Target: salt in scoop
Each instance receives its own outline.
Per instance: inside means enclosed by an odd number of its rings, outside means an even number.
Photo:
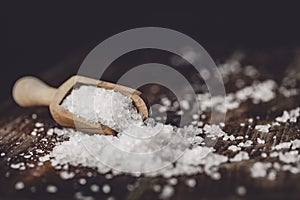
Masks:
[[[81,131],[92,133],[103,133],[109,135],[114,135],[116,132],[108,126],[101,124],[97,122],[92,122],[85,119],[83,117],[77,116],[67,110],[61,106],[64,99],[71,93],[72,89],[78,85],[87,85],[113,90],[131,98],[132,102],[139,112],[146,118],[148,117],[148,109],[144,101],[141,97],[142,92],[128,87],[86,77],[75,75],[77,76],[73,76],[66,81],[57,89],[47,85],[39,79],[35,77],[30,76],[26,76],[21,78],[17,80],[13,88],[13,97],[16,103],[22,107],[45,106],[49,106],[50,112],[55,121],[59,124],[63,126],[74,128]],[[85,98],[90,98],[88,97],[82,97]]]

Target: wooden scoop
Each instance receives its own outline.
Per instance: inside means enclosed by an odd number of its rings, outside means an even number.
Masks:
[[[91,133],[102,133],[112,135],[116,133],[114,130],[102,124],[88,121],[81,117],[73,115],[72,113],[65,109],[61,105],[62,101],[69,95],[73,88],[77,85],[91,85],[107,89],[111,89],[119,92],[131,98],[138,111],[145,117],[148,118],[148,110],[146,104],[140,96],[141,92],[131,88],[107,82],[89,78],[81,76],[74,76],[70,78],[66,81],[57,89],[49,86],[40,80],[34,77],[29,76],[18,79],[13,88],[13,97],[16,103],[22,107],[45,106],[49,106],[52,116],[57,123],[63,126],[75,128],[79,130]]]

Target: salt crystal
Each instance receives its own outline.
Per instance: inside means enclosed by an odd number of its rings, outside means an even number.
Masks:
[[[264,133],[268,133],[269,132],[269,128],[272,126],[269,124],[265,125],[256,125],[255,128],[257,130]]]
[[[272,147],[272,150],[277,150],[286,149],[291,148],[289,147],[293,144],[290,142],[282,142],[284,143],[280,143],[274,147]]]
[[[38,123],[35,123],[35,127],[38,128],[40,128],[44,126],[44,124],[40,122],[36,122]]]
[[[265,153],[261,153],[261,157],[266,158],[267,156],[267,154]]]
[[[234,152],[241,150],[241,148],[236,146],[237,145],[232,145],[228,147],[228,150],[230,150]]]
[[[62,171],[61,173],[60,171],[60,177],[65,180],[68,179],[70,179],[74,177],[75,175],[75,173],[73,172]]]
[[[111,188],[108,184],[104,184],[102,188],[103,193],[108,194],[111,190]]]
[[[20,181],[15,184],[15,188],[16,190],[20,190],[24,189],[25,185],[23,182]]]
[[[283,152],[285,153],[281,152],[279,154],[279,160],[286,163],[295,163],[300,161],[300,155],[299,155],[297,150],[293,150],[295,151]]]
[[[237,194],[241,196],[242,196],[246,195],[247,191],[245,187],[243,186],[238,186],[236,190]]]
[[[90,187],[91,191],[94,192],[98,192],[99,190],[99,186],[95,184],[92,184]]]
[[[236,140],[241,140],[245,138],[242,136],[238,136],[237,135]]]
[[[54,131],[51,127],[47,132],[48,137],[49,136],[52,136],[54,132]]]
[[[223,138],[224,141],[228,141],[229,140],[234,141],[235,139],[236,138],[232,135],[228,136],[229,135],[225,135]]]
[[[197,114],[193,114],[192,117],[194,120],[198,120],[200,116]]]
[[[9,166],[13,169],[20,169],[23,165],[24,167],[24,163],[22,161],[21,163],[13,164],[12,164]]]
[[[113,175],[111,174],[106,174],[105,177],[107,179],[112,179],[113,177]]]
[[[163,105],[169,107],[167,106],[171,106],[171,101],[167,98],[165,97],[161,99],[161,101]]]
[[[174,193],[174,189],[173,187],[169,185],[165,185],[163,188],[161,193],[160,196],[161,199],[167,199],[171,197],[172,197],[172,196]]]
[[[179,182],[178,181],[176,178],[172,178],[168,180],[168,183],[171,185],[175,185]]]
[[[36,153],[40,154],[43,153],[44,153],[44,151],[40,149],[36,149]]]
[[[265,140],[258,138],[257,139],[258,144],[265,144]]]
[[[280,123],[276,122],[272,122],[272,126],[280,126]]]
[[[277,173],[275,170],[272,170],[268,173],[267,178],[268,180],[273,181],[276,179]]]
[[[250,146],[254,143],[252,142],[254,141],[248,140],[244,143],[244,142],[239,143],[238,146],[241,147],[252,147]]]
[[[292,141],[292,149],[294,150],[298,148],[300,148],[300,139],[296,139]]]
[[[56,193],[58,189],[57,188],[55,185],[49,185],[46,187],[46,191],[49,193]]]
[[[5,156],[5,153],[1,153],[0,156],[3,157]]]
[[[78,180],[79,184],[84,185],[87,183],[86,179],[82,178],[81,178]]]
[[[180,101],[180,106],[185,110],[189,110],[190,108],[189,102],[187,100],[184,100]]]
[[[36,136],[37,134],[37,132],[36,131],[32,131],[31,134],[32,136]]]
[[[278,152],[271,152],[270,155],[271,158],[278,157],[279,156]]]
[[[264,177],[266,177],[267,174],[267,170],[273,165],[270,163],[256,162],[250,169],[251,175],[253,178]]]
[[[253,66],[249,65],[250,66],[245,66],[243,71],[245,75],[250,77],[251,78],[256,78],[259,74],[258,70]]]
[[[165,106],[160,106],[158,110],[160,113],[163,113],[167,111],[167,107]]]
[[[239,153],[234,156],[234,157],[229,160],[232,162],[239,162],[243,160],[249,160],[249,156],[247,152],[243,151],[240,151]]]
[[[189,179],[187,179],[185,183],[186,183],[187,186],[192,188],[196,186],[196,180],[191,178]]]
[[[284,123],[289,122],[297,123],[297,119],[300,115],[300,107],[298,107],[289,111],[287,111],[285,110],[282,115],[283,116],[277,117],[276,116],[276,121]]]
[[[32,119],[37,119],[37,114],[32,114],[31,118],[32,116]]]

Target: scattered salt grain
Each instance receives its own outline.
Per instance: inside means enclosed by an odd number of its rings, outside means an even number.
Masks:
[[[85,185],[87,183],[86,179],[82,178],[81,177],[78,181],[80,185]]]
[[[300,148],[300,139],[296,139],[292,141],[292,149],[294,150],[298,148]]]
[[[252,142],[254,141],[248,140],[244,143],[244,142],[239,143],[238,146],[239,147],[252,147],[250,146],[254,143]]]
[[[99,190],[99,186],[95,184],[93,184],[90,186],[90,190],[93,192],[98,192]]]
[[[267,173],[267,170],[273,165],[270,163],[256,162],[256,164],[255,162],[251,168],[250,167],[251,176],[254,178],[262,177],[266,177]]]
[[[186,182],[185,182],[188,187],[194,188],[196,185],[196,180],[192,178],[188,179],[187,178]]]
[[[237,135],[236,140],[243,140],[245,138],[242,136],[238,136]]]
[[[262,154],[261,152],[261,157],[264,158],[268,157],[267,156],[267,155],[264,151]]]
[[[54,132],[54,131],[51,127],[47,132],[48,137],[49,136],[52,136]]]
[[[75,175],[75,173],[73,172],[62,171],[61,173],[60,171],[60,177],[65,180],[73,178]]]
[[[238,186],[236,190],[237,194],[241,196],[242,196],[246,195],[247,191],[245,187],[243,186]]]
[[[102,188],[103,193],[108,194],[111,190],[111,188],[108,184],[104,184]]]
[[[249,156],[247,152],[243,151],[240,151],[239,153],[234,156],[234,157],[229,160],[232,162],[239,162],[243,160],[249,160]]]
[[[181,102],[180,100],[180,106],[183,108],[181,109],[187,110],[191,109],[190,108],[189,102],[186,100],[182,100]]]
[[[168,180],[168,183],[171,185],[175,185],[179,182],[178,181],[176,178],[172,178]]]
[[[36,122],[38,123],[35,123],[35,127],[38,128],[40,128],[44,126],[44,124],[40,122]]]
[[[297,122],[297,119],[300,115],[300,107],[298,107],[289,111],[287,111],[285,110],[282,115],[283,116],[277,117],[276,116],[276,121],[284,123],[289,122],[293,122],[293,123]]]
[[[25,185],[23,182],[20,181],[15,184],[15,188],[16,190],[20,190],[24,189]]]
[[[267,178],[268,180],[273,181],[276,179],[277,173],[275,170],[272,170],[268,173]]]
[[[297,150],[293,150],[293,151],[286,152],[282,153],[284,152],[279,152],[279,160],[285,163],[295,163],[300,161],[300,156]]]
[[[260,144],[265,144],[265,140],[258,138],[257,139],[257,143]]]
[[[285,149],[289,149],[292,144],[291,142],[283,142],[281,143],[280,143],[277,145],[273,147],[272,146],[272,150],[278,150]]]
[[[13,169],[20,169],[25,165],[22,161],[21,163],[13,164],[12,164],[9,166]]]
[[[172,197],[172,196],[174,193],[174,189],[173,187],[169,185],[165,185],[163,188],[161,193],[160,196],[161,199],[167,199],[171,197]]]
[[[228,150],[230,150],[234,152],[241,150],[241,148],[235,145],[232,145],[228,147]]]
[[[234,141],[235,139],[234,135],[229,135],[231,136],[225,135],[223,138],[224,141],[229,141],[227,140]]]
[[[49,193],[56,193],[58,189],[57,188],[55,185],[49,185],[46,187],[46,191]]]
[[[269,128],[272,126],[269,124],[265,125],[256,125],[255,128],[257,130],[264,133],[268,133],[269,132]]]
[[[37,132],[36,131],[32,131],[31,134],[32,136],[36,136],[37,134]]]

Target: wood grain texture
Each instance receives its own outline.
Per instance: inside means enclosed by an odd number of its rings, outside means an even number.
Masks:
[[[18,108],[11,100],[1,106],[0,135],[0,151],[6,154],[0,158],[0,197],[6,199],[71,199],[80,191],[85,195],[92,196],[97,199],[106,198],[111,195],[118,199],[157,199],[160,194],[153,192],[153,184],[164,184],[168,181],[161,177],[152,178],[144,177],[138,178],[126,175],[121,175],[109,180],[105,179],[104,175],[98,174],[96,170],[83,167],[75,167],[68,170],[76,173],[75,177],[69,180],[63,180],[59,178],[59,170],[55,170],[48,162],[42,166],[37,166],[38,158],[51,151],[57,141],[63,141],[65,138],[46,135],[47,129],[58,125],[52,119],[47,108],[40,107],[28,109]],[[249,117],[255,118],[252,126],[259,123],[269,123],[284,110],[292,109],[299,106],[300,99],[298,95],[287,99],[278,94],[275,99],[267,103],[256,105],[244,101],[238,109],[227,112],[225,131],[236,136],[248,136],[255,144],[254,148],[247,150],[252,159],[236,163],[228,163],[221,165],[220,170],[222,178],[216,181],[203,174],[191,176],[178,176],[179,183],[175,187],[175,193],[171,199],[256,199],[298,199],[300,195],[300,175],[281,171],[274,182],[263,178],[254,179],[250,177],[249,170],[253,163],[262,159],[260,150],[270,151],[271,147],[279,143],[300,137],[300,123],[291,123],[283,127],[279,126],[271,129],[270,134],[264,135],[252,128],[242,127],[239,124]],[[283,53],[280,59],[272,50],[245,52],[245,57],[240,61],[244,64],[252,64],[259,67],[266,78],[271,78],[280,81],[287,72],[288,67],[298,55],[289,48],[288,53]],[[72,56],[64,62],[51,70],[43,75],[48,82],[58,86],[71,74],[76,73],[78,64],[85,53],[81,52],[78,56]],[[11,169],[9,164],[25,161],[21,155],[38,148],[45,149],[44,153],[32,157],[31,161],[36,166],[23,171]],[[110,195],[106,195],[101,192],[96,193],[90,192],[90,187],[94,182],[101,186],[106,183],[111,184],[112,191]],[[226,155],[230,154],[227,149],[230,142],[219,140],[215,146],[217,153]],[[44,122],[44,130],[34,137],[30,134],[36,122]],[[55,184],[59,189],[55,195],[46,192],[45,187],[50,184]],[[243,197],[237,196],[236,189],[240,185],[247,187],[247,195]],[[192,177],[197,180],[196,188],[190,188],[185,185],[185,180]],[[78,179],[86,176],[87,172],[91,172],[93,176],[87,179],[87,184],[82,186],[78,183]],[[13,185],[18,181],[23,181],[26,186],[24,190],[16,191]],[[231,81],[225,86],[228,91],[233,90],[233,81],[241,77],[231,77]],[[265,139],[266,145],[259,145],[256,141],[257,137]],[[155,100],[163,89],[159,88],[155,96],[149,99]],[[127,188],[127,184],[137,185],[131,192]],[[153,96],[151,91],[144,90],[146,95]],[[278,65],[279,62],[282,66],[273,70],[272,66]],[[33,113],[38,115],[37,119],[32,118]],[[43,142],[43,138],[47,139],[48,143]],[[283,47],[282,52],[288,52]],[[259,114],[260,120],[256,119]],[[278,137],[273,139],[274,134]],[[34,187],[36,191],[32,193]]]

